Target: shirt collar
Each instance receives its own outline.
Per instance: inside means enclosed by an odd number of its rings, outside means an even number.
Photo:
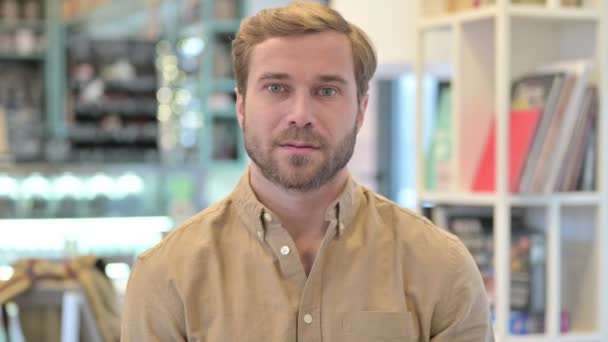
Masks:
[[[276,221],[276,216],[258,200],[250,184],[250,167],[248,167],[237,184],[230,197],[236,205],[237,213],[251,232],[261,238],[263,236],[266,224]],[[340,236],[350,225],[354,218],[361,200],[362,193],[360,187],[350,175],[349,177],[346,186],[337,198],[330,204],[325,213],[326,220],[330,222],[334,220],[337,220],[337,231]]]

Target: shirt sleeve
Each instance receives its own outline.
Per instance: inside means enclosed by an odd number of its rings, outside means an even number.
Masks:
[[[121,330],[121,342],[150,341],[186,341],[185,326],[182,303],[172,282],[168,279],[166,273],[159,269],[158,265],[154,265],[153,260],[140,258],[132,270],[128,284],[124,303]]]
[[[457,342],[482,341],[489,342],[494,341],[494,336],[491,319],[489,303],[486,291],[481,275],[473,258],[464,245],[455,238],[451,243],[449,264],[450,268],[446,274],[443,295],[439,302],[432,321],[430,342]]]

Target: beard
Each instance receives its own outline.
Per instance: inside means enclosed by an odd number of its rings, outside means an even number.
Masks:
[[[291,127],[282,132],[270,142],[270,147],[266,148],[262,143],[260,137],[249,133],[245,119],[243,125],[243,132],[246,151],[254,163],[258,166],[265,178],[277,185],[287,190],[306,192],[318,189],[333,179],[339,171],[343,169],[351,158],[353,153],[356,140],[357,130],[356,126],[350,131],[333,147],[321,136],[308,127],[303,128]],[[322,159],[316,158],[316,152],[309,156],[297,155],[291,155],[282,161],[274,152],[281,148],[282,143],[289,140],[302,142],[320,147],[316,151],[322,155]]]

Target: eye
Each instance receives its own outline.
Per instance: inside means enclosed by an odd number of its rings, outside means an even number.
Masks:
[[[265,87],[271,93],[280,93],[285,91],[286,89],[285,87],[279,84],[271,84]]]
[[[337,94],[337,90],[333,88],[329,87],[322,87],[324,88],[320,88],[317,93],[321,96],[328,97],[334,96]]]

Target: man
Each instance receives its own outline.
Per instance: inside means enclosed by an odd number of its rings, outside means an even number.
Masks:
[[[174,231],[157,246],[140,256],[131,276],[125,301],[122,341],[318,341],[340,342],[375,341],[493,341],[488,304],[481,277],[471,256],[456,238],[413,213],[401,208],[355,183],[345,167],[352,155],[357,133],[363,122],[368,99],[368,84],[376,68],[375,52],[364,33],[331,9],[315,3],[293,3],[285,7],[265,10],[244,21],[233,43],[234,68],[237,81],[237,114],[252,163],[230,196],[202,212]]]

